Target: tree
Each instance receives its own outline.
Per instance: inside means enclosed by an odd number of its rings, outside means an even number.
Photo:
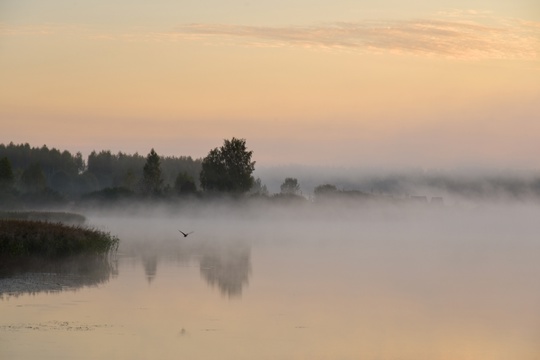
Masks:
[[[175,182],[175,191],[180,195],[193,194],[197,191],[195,183],[193,179],[190,175],[185,172],[182,172],[177,175]]]
[[[93,174],[97,179],[101,188],[109,187],[113,186],[113,175],[115,166],[114,161],[114,155],[112,155],[111,151],[102,151],[98,153],[92,151],[88,158],[88,164],[87,171]]]
[[[77,188],[79,193],[87,193],[96,191],[100,189],[99,182],[96,176],[92,173],[88,171],[85,171],[85,172],[77,176],[76,179]]]
[[[51,183],[51,177],[60,170],[67,173],[70,178],[78,175],[84,166],[84,162],[81,153],[74,157],[69,151],[61,151],[54,148],[50,149],[45,145],[39,148],[30,146],[29,144],[24,144],[16,145],[12,143],[6,146],[0,146],[0,158],[5,156],[9,158],[14,174],[21,174],[26,169],[39,162],[42,171],[46,179],[47,183]]]
[[[73,159],[77,167],[77,170],[79,174],[83,173],[86,169],[86,164],[82,156],[82,154],[81,152],[77,152]]]
[[[8,190],[12,188],[14,181],[14,176],[10,161],[7,157],[4,157],[0,159],[0,190]]]
[[[39,163],[34,163],[27,168],[22,174],[21,178],[21,182],[24,189],[29,192],[38,192],[43,190],[46,188],[47,184],[46,178]]]
[[[282,194],[291,195],[295,195],[299,192],[300,188],[298,181],[296,178],[286,178],[285,180],[280,187],[281,191]]]
[[[269,192],[266,185],[262,183],[261,179],[257,178],[254,182],[249,194],[253,195],[268,196]]]
[[[66,194],[67,193],[71,193],[72,191],[72,180],[70,176],[64,171],[59,171],[55,173],[54,173],[50,179],[50,185],[52,189],[60,193]]]
[[[147,195],[156,195],[161,194],[163,187],[163,181],[161,171],[160,162],[160,158],[154,150],[153,148],[152,148],[146,159],[146,162],[143,168],[143,172],[142,189],[143,193]]]
[[[337,193],[337,189],[336,186],[329,184],[323,184],[325,185],[320,185],[315,188],[314,190],[314,194],[317,196],[322,196],[326,195],[333,194]]]
[[[131,169],[128,169],[124,175],[121,182],[121,186],[132,191],[134,191],[135,187],[136,187],[137,179],[134,173]]]
[[[212,149],[202,162],[202,169],[200,175],[200,181],[203,189],[208,190],[243,193],[249,190],[252,186],[254,180],[252,176],[254,169],[255,162],[251,162],[252,151],[247,151],[245,139],[237,139],[233,137],[231,140],[224,140],[223,147]]]

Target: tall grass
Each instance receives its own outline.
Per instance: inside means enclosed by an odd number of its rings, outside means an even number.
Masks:
[[[119,244],[119,239],[115,236],[99,230],[86,228],[79,225],[64,225],[66,224],[26,220],[0,219],[0,256],[7,257],[42,256],[51,258],[64,257],[81,254],[106,254],[112,251],[116,251]]]

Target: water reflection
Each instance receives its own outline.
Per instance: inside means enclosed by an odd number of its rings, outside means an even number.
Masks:
[[[241,296],[243,291],[249,283],[252,268],[251,259],[251,247],[252,239],[245,232],[239,233],[232,230],[230,222],[214,219],[210,228],[206,218],[200,219],[182,220],[182,225],[177,224],[181,221],[175,217],[167,217],[109,216],[111,217],[94,217],[90,222],[96,226],[117,235],[120,239],[118,254],[121,260],[127,262],[134,259],[137,265],[142,265],[142,272],[147,283],[153,286],[160,277],[161,262],[174,263],[185,269],[194,266],[199,268],[200,276],[210,287],[218,290],[223,296],[232,297]],[[177,230],[181,227],[197,230],[194,234],[184,238]],[[249,222],[240,227],[245,229]]]
[[[251,271],[250,248],[244,245],[237,244],[237,246],[224,248],[216,246],[207,250],[200,258],[200,273],[210,286],[216,286],[223,295],[230,297],[241,296],[243,287],[249,283],[249,278]]]
[[[149,284],[153,281],[156,276],[157,270],[158,260],[157,256],[153,255],[144,255],[142,258],[143,265],[147,280]]]
[[[201,276],[211,287],[216,287],[222,295],[229,297],[241,296],[243,289],[248,285],[252,268],[251,261],[251,250],[248,242],[243,240],[227,240],[211,238],[183,239],[170,239],[164,238],[159,240],[145,240],[138,242],[132,239],[127,239],[124,243],[123,254],[139,258],[142,264],[147,282],[151,285],[158,275],[158,269],[160,261],[168,261],[187,266],[191,263],[198,263]]]
[[[37,258],[31,258],[15,262],[4,262],[0,269],[0,298],[30,294],[58,292],[66,290],[76,290],[83,287],[96,286],[108,282],[111,278],[118,275],[118,260],[112,257],[90,256],[77,256],[64,259],[48,260]]]

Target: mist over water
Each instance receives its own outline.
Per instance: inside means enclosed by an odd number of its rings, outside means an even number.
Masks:
[[[96,284],[88,284],[58,292],[39,292],[33,295],[4,296],[0,303],[0,358],[54,358],[60,353],[72,357],[93,359],[95,355],[126,359],[162,358],[231,359],[534,359],[540,356],[540,282],[539,205],[518,202],[461,204],[328,202],[274,203],[255,201],[216,200],[208,203],[185,203],[180,206],[127,206],[122,209],[93,209],[86,212],[89,224],[119,236],[121,240],[114,275]],[[178,230],[194,232],[184,238]],[[61,334],[58,342],[48,342]]]
[[[323,184],[332,184],[339,190],[352,191],[359,191],[370,194],[404,198],[411,196],[444,197],[446,204],[499,202],[503,203],[526,202],[540,202],[540,173],[536,170],[484,168],[460,168],[452,170],[413,168],[396,169],[347,167],[315,167],[291,165],[280,167],[264,167],[257,169],[256,175],[260,177],[270,192],[279,192],[279,187],[285,177],[292,176],[299,179],[301,192],[306,196],[312,196],[315,188]]]

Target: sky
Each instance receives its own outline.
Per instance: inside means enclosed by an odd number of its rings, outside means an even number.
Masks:
[[[245,138],[258,166],[288,165],[450,168],[465,166],[540,169],[540,3],[536,0],[407,1],[387,0],[277,0],[273,1],[159,0],[150,2],[139,0],[1,0],[0,11],[0,143],[28,143],[33,146],[45,145],[88,155],[92,150],[147,154],[153,147],[159,155],[202,157],[231,137]]]

